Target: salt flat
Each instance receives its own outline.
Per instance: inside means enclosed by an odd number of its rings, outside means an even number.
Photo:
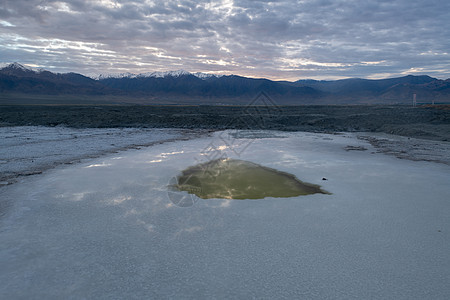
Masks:
[[[38,174],[61,164],[70,164],[84,159],[98,157],[104,154],[132,148],[139,148],[161,142],[177,139],[188,138],[200,135],[202,131],[198,130],[195,132],[191,130],[175,129],[116,128],[72,128],[61,126],[52,127],[36,126],[16,126],[12,127],[0,127],[0,138],[1,142],[0,153],[0,186],[16,182],[18,177]]]
[[[0,188],[0,200],[10,203],[0,220],[0,299],[59,299],[226,298],[256,298],[425,299],[448,299],[450,295],[450,189],[450,166],[442,163],[404,160],[378,152],[368,142],[357,138],[356,134],[331,135],[299,132],[219,131],[208,137],[157,144],[147,148],[116,153],[77,164],[58,167],[41,175],[23,178],[18,183]],[[203,161],[224,156],[246,160],[295,175],[302,180],[320,185],[333,195],[318,194],[289,198],[268,198],[261,200],[197,200],[193,206],[178,207],[172,203],[167,190],[168,182],[182,170]]]

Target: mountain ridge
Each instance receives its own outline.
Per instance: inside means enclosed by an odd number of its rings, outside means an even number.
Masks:
[[[143,104],[169,103],[204,104],[238,104],[243,105],[250,102],[258,93],[263,92],[273,100],[281,105],[312,104],[410,104],[415,93],[419,103],[444,102],[450,102],[450,79],[444,80],[438,79],[425,75],[418,76],[410,75],[395,78],[377,79],[369,79],[353,78],[337,80],[298,80],[294,82],[284,81],[275,81],[263,78],[251,78],[235,75],[218,75],[203,73],[192,73],[182,70],[163,72],[151,72],[138,74],[128,73],[122,73],[114,75],[100,75],[96,79],[76,73],[55,73],[42,69],[29,68],[17,63],[12,63],[0,69],[0,93],[7,94],[70,95],[102,96],[106,97],[111,96],[126,98],[128,102]]]
[[[180,70],[160,72],[151,72],[139,73],[139,74],[127,72],[121,73],[108,73],[92,74],[85,77],[88,77],[97,80],[113,78],[141,78],[150,77],[161,78],[170,76],[173,77],[177,77],[185,75],[192,75],[197,77],[203,79],[214,77],[220,77],[224,75],[211,74],[199,72],[193,73],[180,69]]]

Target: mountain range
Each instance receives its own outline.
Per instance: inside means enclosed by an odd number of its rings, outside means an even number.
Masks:
[[[408,75],[403,77],[375,80],[355,78],[331,81],[299,80],[294,82],[282,81],[274,81],[262,78],[250,78],[234,75],[223,76],[201,73],[190,73],[182,70],[170,72],[152,72],[140,74],[125,73],[119,74],[106,74],[89,77],[75,73],[54,73],[46,70],[29,68],[17,63],[11,63],[0,69],[0,99],[9,98],[12,102],[15,97],[41,97],[45,96],[62,98],[67,97],[75,98],[80,97],[98,99],[113,99],[122,103],[149,104],[248,104],[258,95],[262,93],[276,103],[283,105],[322,104],[410,104],[415,93],[418,103],[428,103],[435,102],[446,103],[450,102],[450,79],[442,80],[423,75],[419,76]]]

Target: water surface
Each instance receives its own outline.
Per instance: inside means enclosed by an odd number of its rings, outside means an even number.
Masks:
[[[294,197],[318,193],[327,194],[329,193],[321,189],[319,185],[303,182],[291,174],[263,166],[247,161],[232,159],[219,159],[189,167],[180,173],[178,180],[177,189],[193,194],[203,199],[219,198],[226,199],[262,199],[268,197]]]

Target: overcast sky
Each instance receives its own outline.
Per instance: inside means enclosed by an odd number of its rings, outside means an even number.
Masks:
[[[389,0],[385,1],[343,0],[280,1],[250,0],[187,1],[117,0],[75,0],[59,1],[27,0],[0,0],[0,62],[17,62],[58,72],[103,73],[167,71],[182,69],[192,72],[201,72],[294,80],[307,78],[332,79],[353,77],[376,78],[424,74],[443,79],[450,78],[450,0]]]

